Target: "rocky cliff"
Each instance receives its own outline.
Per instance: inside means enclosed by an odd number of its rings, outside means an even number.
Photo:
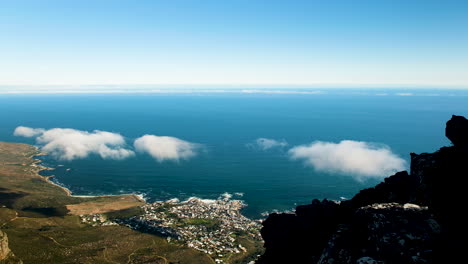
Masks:
[[[461,116],[454,116],[447,122],[446,135],[454,145],[448,147],[444,147],[434,153],[411,154],[411,174],[404,171],[389,177],[375,187],[363,190],[350,200],[341,203],[325,200],[314,200],[311,204],[298,206],[294,214],[272,214],[263,222],[262,235],[265,241],[265,251],[256,264],[287,263],[458,263],[465,259],[466,239],[466,221],[463,215],[466,204],[464,196],[467,189],[463,179],[468,176],[468,120]]]

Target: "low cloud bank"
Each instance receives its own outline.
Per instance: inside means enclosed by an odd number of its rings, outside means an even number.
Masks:
[[[138,152],[147,153],[159,162],[165,161],[167,160],[178,161],[182,159],[188,159],[197,155],[197,151],[201,145],[179,139],[174,137],[164,136],[149,135],[145,135],[134,140],[134,147]]]
[[[65,128],[55,128],[47,130],[39,128],[20,127],[15,128],[14,136],[36,137],[36,142],[42,146],[41,150],[61,160],[70,160],[84,158],[92,154],[96,154],[105,159],[115,159],[119,160],[127,158],[134,155],[133,151],[125,148],[125,139],[120,134],[103,131],[95,130],[91,132]]]
[[[277,140],[265,138],[258,138],[257,140],[256,138],[255,144],[249,144],[249,146],[255,146],[255,147],[265,151],[266,150],[268,150],[274,148],[286,147],[289,144],[284,140]]]
[[[31,137],[39,136],[40,135],[45,132],[45,129],[39,128],[33,128],[21,126],[18,126],[14,131],[14,136]]]
[[[14,136],[35,137],[37,144],[41,145],[41,150],[60,160],[71,160],[85,158],[92,154],[96,154],[105,159],[109,159],[122,160],[135,155],[134,151],[126,147],[125,139],[121,134],[97,130],[90,132],[66,128],[55,128],[46,130],[42,128],[33,128],[22,126],[18,126],[14,132]],[[183,159],[188,159],[196,155],[201,145],[182,140],[174,137],[150,135],[145,135],[133,141],[135,150],[141,153],[146,153],[150,155],[159,162],[170,160],[177,161]]]
[[[391,151],[389,147],[385,145],[377,145],[365,142],[348,140],[344,140],[338,143],[318,141],[308,145],[301,145],[290,149],[288,153],[293,160],[302,160],[308,165],[312,166],[315,170],[330,173],[336,173],[353,176],[357,181],[362,181],[368,178],[381,178],[389,176],[397,172],[405,169],[406,162]]]

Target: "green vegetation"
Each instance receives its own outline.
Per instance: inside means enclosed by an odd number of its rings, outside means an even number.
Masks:
[[[214,219],[210,219],[194,218],[188,218],[183,220],[183,223],[187,225],[198,225],[205,226],[208,230],[212,230],[216,229],[220,226],[220,222],[218,220]]]
[[[246,250],[246,252],[239,254],[232,255],[227,259],[226,260],[228,263],[235,264],[250,263],[248,262],[256,260],[258,256],[264,253],[264,249],[262,244],[258,243],[247,236],[238,236],[236,240],[236,242],[242,245]]]
[[[169,213],[169,212],[171,208],[176,206],[178,205],[166,203],[165,204],[159,207],[154,211],[159,212]]]
[[[193,218],[189,218],[187,219],[183,219],[185,220],[184,222],[189,225],[201,225],[208,226],[218,224],[219,221],[218,221],[214,219],[209,219]]]
[[[138,216],[142,214],[144,211],[140,208],[142,207],[132,207],[130,208],[121,210],[113,211],[103,214],[107,217],[106,218],[110,220],[115,219],[129,218],[134,216]]]

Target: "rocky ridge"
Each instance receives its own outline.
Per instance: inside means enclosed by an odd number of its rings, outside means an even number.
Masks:
[[[411,154],[411,173],[403,171],[387,178],[375,187],[362,190],[350,200],[339,203],[327,200],[313,200],[311,204],[298,206],[295,213],[273,213],[264,221],[261,233],[265,243],[265,252],[257,262],[258,264],[281,263],[434,263],[457,263],[466,258],[464,251],[467,247],[465,220],[463,216],[465,185],[461,183],[468,173],[468,120],[461,116],[454,116],[447,122],[446,135],[454,145],[447,147],[443,147],[435,153]]]

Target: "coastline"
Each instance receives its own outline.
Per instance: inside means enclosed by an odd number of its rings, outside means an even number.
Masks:
[[[56,175],[45,176],[40,174],[41,171],[53,171],[55,168],[45,166],[40,163],[45,162],[38,157],[49,155],[46,153],[41,151],[39,147],[28,144],[24,144],[33,148],[34,148],[34,153],[28,156],[32,160],[31,167],[36,177],[39,177],[51,185],[57,187],[64,192],[67,197],[79,198],[84,199],[82,203],[92,203],[97,198],[119,198],[129,200],[129,196],[133,200],[140,203],[140,206],[151,204],[144,196],[145,194],[126,193],[112,194],[86,195],[87,194],[80,195],[76,195],[69,189],[58,182],[52,180]],[[193,200],[197,200],[207,204],[212,204],[220,199],[229,197],[229,199],[235,200],[243,205],[242,209],[248,206],[248,204],[240,198],[245,194],[239,192],[235,193],[229,193],[225,192],[220,194],[219,197],[214,199],[210,198],[203,198],[194,196],[182,199],[176,197],[165,200],[157,200],[152,202],[159,202],[181,204],[185,204]],[[265,212],[255,217],[242,215],[253,221],[263,221],[269,212]],[[73,210],[74,205],[67,205],[68,210]],[[275,210],[272,212],[284,212]],[[103,202],[103,206],[108,202]],[[237,199],[233,198],[237,196]],[[288,212],[289,210],[283,211]],[[25,143],[18,143],[23,144]]]
[[[215,263],[229,263],[233,260],[245,259],[251,262],[263,253],[263,240],[260,233],[261,225],[261,220],[249,218],[241,213],[242,208],[248,206],[243,200],[231,199],[235,196],[242,197],[244,193],[223,193],[216,199],[204,199],[197,197],[192,197],[182,200],[175,198],[164,201],[147,202],[142,195],[134,194],[102,195],[73,195],[69,189],[51,180],[53,176],[43,176],[38,173],[42,171],[55,169],[41,165],[42,160],[36,157],[48,154],[40,152],[39,148],[34,145],[35,153],[29,157],[32,161],[33,175],[43,179],[52,186],[58,187],[69,197],[74,197],[82,199],[79,203],[66,203],[67,214],[78,216],[81,223],[94,227],[123,226],[144,233],[153,234],[161,237],[169,244],[183,245],[198,252],[205,254]],[[129,202],[129,196],[134,200]]]
[[[55,184],[50,177],[40,175],[40,171],[52,169],[40,164],[42,160],[36,157],[44,154],[30,144],[6,142],[0,142],[0,225],[5,229],[9,239],[8,245],[19,259],[25,263],[62,263],[72,259],[92,263],[109,263],[138,262],[139,258],[133,259],[135,252],[143,252],[144,257],[148,262],[155,263],[161,262],[160,258],[150,252],[157,252],[166,256],[169,262],[189,264],[190,263],[213,263],[211,257],[195,249],[178,244],[170,243],[163,237],[137,231],[123,225],[113,224],[97,224],[97,219],[104,219],[111,218],[106,223],[116,218],[125,218],[140,214],[143,203],[134,195],[108,197],[104,196],[96,198],[82,198],[74,197],[65,187]],[[92,218],[91,223],[84,223],[83,218]]]
[[[39,148],[36,146],[32,146],[36,149],[37,153],[33,154],[30,159],[33,159],[32,167],[37,168],[36,175],[44,179],[48,183],[57,187],[61,189],[65,192],[67,196],[81,198],[95,198],[106,197],[127,196],[131,196],[135,198],[137,200],[141,202],[146,204],[147,202],[143,197],[143,195],[135,194],[121,194],[111,195],[113,194],[107,195],[73,195],[72,191],[66,187],[54,182],[50,179],[54,177],[55,176],[43,176],[39,174],[41,171],[48,170],[54,170],[54,168],[47,167],[39,164],[43,162],[43,161],[36,157],[40,156],[44,156],[48,154],[47,153],[41,152]]]
[[[31,166],[34,170],[36,176],[44,179],[47,183],[60,189],[69,197],[85,199],[83,202],[88,203],[87,199],[91,200],[94,198],[115,198],[122,197],[122,199],[130,197],[139,202],[142,203],[140,206],[145,206],[153,204],[144,199],[144,194],[127,193],[129,194],[116,194],[94,195],[74,195],[72,191],[66,187],[59,183],[53,181],[52,178],[56,176],[53,175],[49,176],[45,176],[38,174],[42,171],[46,170],[51,171],[56,169],[40,165],[44,161],[37,157],[48,155],[44,152],[43,152],[36,146],[30,145],[35,149],[35,153],[30,156],[33,161]],[[220,199],[225,199],[237,202],[242,205],[241,209],[248,206],[243,199],[230,199],[234,196],[239,197],[239,198],[243,196],[243,193],[233,193],[231,194],[226,192],[221,194],[217,199],[206,199],[198,197],[191,197],[181,200],[178,198],[174,198],[163,201],[154,201],[158,202],[180,204],[185,204],[189,203],[194,200],[199,201],[208,205],[216,203]],[[263,214],[258,217],[248,217],[243,214],[241,215],[253,221],[260,221],[265,219],[265,215]],[[67,206],[70,210],[73,205],[69,207]]]
[[[141,202],[145,205],[151,204],[144,198],[143,194],[136,194],[132,193],[124,194],[117,194],[95,195],[74,195],[71,190],[64,186],[51,180],[51,178],[55,177],[54,175],[48,176],[43,176],[38,173],[45,170],[55,170],[55,168],[47,167],[39,164],[44,161],[37,158],[39,156],[44,156],[48,154],[40,151],[37,146],[32,146],[36,149],[36,154],[33,154],[30,158],[34,160],[32,166],[37,169],[36,175],[44,179],[48,183],[59,188],[65,192],[67,196],[71,197],[82,198],[86,199],[87,198],[120,197],[130,196]],[[182,204],[187,203],[194,199],[203,202],[207,204],[213,203],[217,201],[217,199],[205,199],[198,197],[190,197],[184,200],[179,200],[179,198],[174,198],[164,201],[155,201],[158,202],[173,202]],[[240,202],[243,206],[243,207],[247,206],[244,200],[234,200]],[[234,196],[243,196],[243,193],[235,193]],[[233,195],[226,193],[224,193],[219,196],[221,197],[225,197],[225,195]],[[254,220],[259,220],[257,219],[251,219]]]

